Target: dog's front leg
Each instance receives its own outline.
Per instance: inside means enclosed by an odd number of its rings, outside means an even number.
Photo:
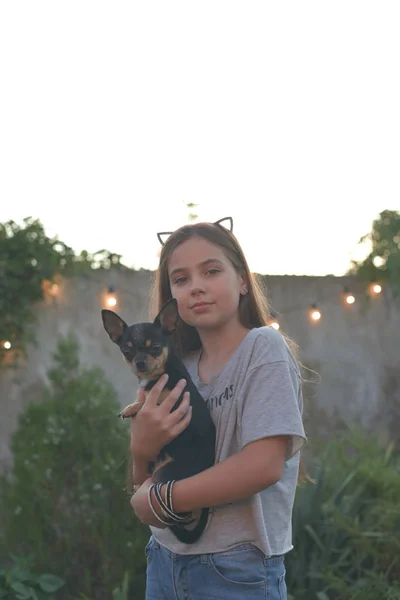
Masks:
[[[135,416],[143,406],[144,402],[136,401],[135,402],[127,406],[119,413],[119,417],[123,418],[123,419],[127,418],[131,418]]]

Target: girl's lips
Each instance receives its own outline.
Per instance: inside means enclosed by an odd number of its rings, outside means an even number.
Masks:
[[[211,305],[211,303],[205,303],[201,302],[203,303],[197,303],[191,307],[194,312],[202,312],[208,309]]]

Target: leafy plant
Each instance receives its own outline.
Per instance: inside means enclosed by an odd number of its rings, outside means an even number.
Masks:
[[[55,600],[57,597],[56,592],[64,586],[64,580],[52,574],[36,574],[33,569],[34,565],[34,560],[32,556],[22,557],[11,555],[13,563],[6,569],[0,570],[0,598],[6,600]]]
[[[288,555],[288,588],[293,591],[296,600],[315,598],[319,600],[387,600],[400,597],[400,476],[400,461],[392,446],[383,447],[374,436],[352,428],[348,434],[331,442],[320,457],[316,485],[305,485],[298,490],[293,517],[293,532],[295,549]]]
[[[0,225],[0,367],[13,366],[19,357],[24,355],[28,344],[35,341],[32,325],[35,321],[34,304],[43,299],[45,291],[44,282],[52,282],[57,275],[77,275],[95,268],[108,268],[112,266],[122,267],[120,260],[121,256],[102,249],[93,255],[85,251],[76,256],[71,248],[57,238],[51,238],[47,236],[40,221],[28,217],[23,220],[23,227],[11,220]],[[11,345],[11,351],[3,345],[7,342]]]
[[[129,572],[124,573],[124,578],[122,583],[120,587],[115,588],[112,593],[112,600],[129,600]]]
[[[362,261],[352,261],[350,273],[358,275],[361,279],[367,282],[372,282],[387,281],[391,286],[395,297],[400,297],[400,212],[396,211],[386,210],[381,212],[372,224],[372,231],[360,238],[359,243],[363,243],[368,242],[371,246],[371,251],[367,257]]]
[[[73,337],[60,340],[54,359],[54,366],[48,373],[50,384],[42,401],[29,404],[22,414],[11,444],[14,462],[12,477],[3,481],[1,507],[4,526],[2,545],[4,550],[21,554],[32,553],[37,559],[38,569],[64,574],[66,582],[65,592],[75,596],[81,593],[99,600],[111,598],[112,592],[127,570],[132,573],[131,584],[135,590],[142,589],[145,566],[144,547],[149,535],[148,529],[137,520],[130,506],[126,488],[128,448],[128,428],[117,416],[120,409],[115,391],[98,368],[85,369],[80,366],[77,343]]]

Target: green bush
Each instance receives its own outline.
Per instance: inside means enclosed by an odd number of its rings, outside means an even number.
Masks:
[[[58,577],[50,574],[38,574],[33,570],[34,560],[32,556],[24,557],[18,557],[11,555],[13,563],[6,569],[0,570],[0,598],[4,600],[55,600],[57,597],[56,592],[64,586],[64,581]]]
[[[20,555],[31,554],[35,557],[37,569],[62,575],[66,582],[64,598],[72,598],[82,594],[97,600],[110,599],[113,591],[128,571],[132,589],[138,598],[142,597],[145,566],[144,547],[149,535],[148,529],[137,520],[130,506],[126,486],[129,428],[117,416],[120,409],[115,392],[100,369],[84,369],[80,366],[77,345],[73,338],[61,340],[54,358],[54,367],[48,373],[50,384],[43,401],[29,404],[20,416],[18,427],[12,439],[13,471],[11,479],[2,481],[1,507],[3,531],[1,564],[5,563],[5,552],[13,552]]]
[[[400,600],[400,458],[392,447],[383,448],[375,437],[353,429],[348,434],[330,443],[320,458],[316,485],[305,484],[299,488],[296,498],[293,517],[294,550],[287,557],[287,578],[288,588],[296,600]]]

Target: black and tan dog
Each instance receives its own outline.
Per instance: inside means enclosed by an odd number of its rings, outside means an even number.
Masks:
[[[148,393],[164,372],[169,376],[165,389],[164,397],[183,377],[187,383],[184,390],[172,409],[175,410],[181,402],[185,391],[190,391],[190,403],[192,407],[192,418],[187,428],[162,449],[154,465],[148,465],[154,481],[161,482],[184,479],[213,466],[215,458],[215,427],[205,403],[193,382],[185,366],[174,349],[170,336],[175,329],[179,317],[176,300],[172,299],[163,306],[153,323],[143,322],[128,326],[115,312],[108,310],[102,310],[103,324],[112,341],[118,345],[125,359],[139,379],[139,385]],[[205,508],[200,513],[196,524],[190,528],[172,525],[170,529],[180,541],[190,544],[198,540],[205,528],[208,519],[209,509]],[[143,404],[136,402],[124,408],[120,416],[125,417],[133,417],[140,409]],[[164,398],[161,394],[160,401]]]

